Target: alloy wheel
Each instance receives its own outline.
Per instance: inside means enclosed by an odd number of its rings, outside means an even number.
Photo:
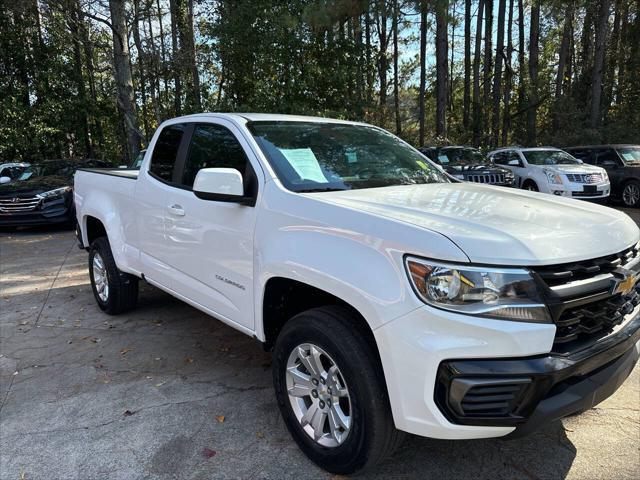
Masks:
[[[103,260],[99,253],[96,252],[94,255],[92,265],[93,277],[96,290],[98,296],[102,302],[107,302],[109,295],[109,290],[108,279],[105,265]]]
[[[303,343],[294,348],[287,361],[286,382],[289,400],[295,416],[306,434],[316,442],[324,447],[333,448],[342,444],[348,437],[352,423],[352,411],[350,395],[345,381],[335,361],[322,348],[310,343]]]
[[[631,183],[626,185],[623,191],[623,200],[626,206],[635,206],[638,202],[640,198],[640,188],[636,183]]]

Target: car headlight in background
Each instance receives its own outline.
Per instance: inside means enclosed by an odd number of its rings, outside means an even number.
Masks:
[[[605,169],[604,171],[603,169],[602,176],[604,182],[608,182],[609,180],[608,174]]]
[[[509,171],[508,171],[504,173],[505,179],[505,181],[508,183],[513,183],[515,179],[515,176],[513,172]]]
[[[40,193],[36,196],[44,200],[48,200],[61,197],[66,193],[71,191],[73,187],[67,186]]]
[[[551,323],[550,315],[540,296],[535,281],[526,269],[477,267],[442,263],[407,256],[405,261],[408,274],[415,291],[424,302],[435,307],[459,313],[489,318],[540,323]]]
[[[563,182],[561,177],[559,174],[549,171],[545,170],[544,173],[545,173],[549,183],[554,184],[562,184]]]

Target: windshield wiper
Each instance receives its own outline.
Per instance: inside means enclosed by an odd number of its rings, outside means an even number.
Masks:
[[[349,189],[344,188],[318,187],[316,188],[310,188],[301,190],[297,190],[297,193],[308,193],[323,192],[344,191]]]

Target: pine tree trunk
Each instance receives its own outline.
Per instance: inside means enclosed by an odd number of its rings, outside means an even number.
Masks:
[[[175,116],[180,116],[182,113],[182,104],[181,100],[182,94],[182,84],[181,71],[182,61],[181,46],[178,45],[178,29],[180,0],[170,0],[171,33],[172,43],[172,66],[174,82],[174,112]]]
[[[84,152],[87,157],[93,158],[93,150],[89,120],[87,115],[88,105],[84,80],[82,70],[83,66],[80,39],[80,28],[79,3],[75,2],[71,7],[69,13],[69,28],[72,34],[74,61],[74,74],[78,95],[78,99],[80,102],[80,111],[78,112],[81,122],[81,126],[84,145]]]
[[[137,53],[137,64],[139,75],[139,85],[141,97],[142,120],[145,137],[146,142],[150,136],[147,111],[146,84],[146,75],[145,54],[143,50],[140,36],[139,25],[140,8],[139,7],[139,0],[133,0],[134,16],[132,24],[132,31]]]
[[[161,49],[160,51],[161,55],[160,62],[160,70],[162,74],[164,90],[164,95],[165,101],[168,100],[168,85],[169,81],[168,76],[167,62],[167,58],[163,25],[163,14],[160,3],[160,0],[156,0],[157,13],[159,26],[160,44]]]
[[[420,73],[419,96],[419,146],[424,146],[425,132],[425,100],[426,78],[426,45],[427,23],[427,0],[420,0]]]
[[[520,109],[524,108],[526,97],[526,90],[527,66],[525,60],[525,37],[524,0],[518,0],[518,33],[519,37],[518,44],[518,63],[519,67],[518,76],[518,108]]]
[[[615,11],[612,35],[609,50],[606,75],[604,80],[605,84],[604,112],[604,116],[607,116],[613,100],[614,86],[616,82],[616,70],[621,52],[619,47],[620,43],[620,33],[622,13],[622,8],[623,0],[615,0]]]
[[[492,68],[493,50],[492,46],[493,34],[493,8],[494,4],[493,0],[485,0],[485,45],[484,54],[483,77],[483,104],[488,110],[491,103],[491,80]]]
[[[446,137],[447,133],[446,116],[446,112],[448,93],[448,39],[447,24],[448,0],[438,0],[436,4],[436,135],[440,137]]]
[[[399,9],[398,0],[395,0],[393,8],[393,80],[394,84],[393,88],[394,92],[394,105],[395,115],[396,135],[401,136],[400,102],[399,95],[399,73],[398,58],[399,54],[398,49]]]
[[[125,9],[125,0],[109,0],[113,38],[113,49],[115,72],[115,80],[117,92],[117,102],[124,118],[124,131],[126,136],[128,149],[128,161],[134,158],[139,154],[140,146],[140,133],[138,129],[133,91],[133,83],[130,65],[130,59]]]
[[[471,4],[471,0],[465,0],[464,20],[465,24],[464,60],[464,81],[463,104],[463,125],[466,130],[470,125],[470,115],[471,93]]]
[[[186,50],[184,58],[186,72],[191,78],[190,87],[191,109],[198,112],[202,111],[202,104],[199,75],[197,67],[195,41],[193,10],[193,0],[188,0],[186,12],[186,19],[183,23],[184,27],[181,32],[182,36],[180,43],[182,48]]]
[[[482,36],[482,32],[484,5],[484,0],[479,0],[477,14],[477,18],[475,34],[474,57],[473,66],[473,98],[472,102],[473,108],[473,142],[474,146],[479,146],[483,127],[483,113],[480,101],[480,92],[481,88],[480,75]]]
[[[509,12],[507,26],[507,44],[505,64],[505,72],[506,70],[503,102],[504,106],[502,133],[501,141],[503,146],[507,144],[509,131],[511,126],[510,109],[511,92],[513,77],[512,63],[513,47],[512,29],[514,9],[514,0],[509,0]]]
[[[492,146],[497,146],[500,136],[500,110],[501,90],[504,41],[504,28],[506,8],[506,0],[499,0],[498,9],[498,24],[495,67],[493,86],[493,104],[492,127]]]
[[[597,128],[601,122],[602,83],[608,19],[610,7],[610,0],[601,0],[599,8],[596,28],[594,66],[592,73],[591,86],[591,99],[590,122],[591,128]]]
[[[384,111],[386,109],[387,97],[387,70],[388,66],[387,49],[388,45],[387,24],[386,0],[379,0],[377,6],[377,14],[376,23],[378,30],[379,44],[378,65],[379,83],[380,87],[379,102],[380,109],[379,116],[379,123],[382,123],[385,116]]]
[[[530,37],[529,46],[529,72],[530,86],[529,103],[527,111],[527,145],[534,146],[537,141],[537,133],[536,129],[537,125],[538,95],[538,78],[539,56],[539,31],[540,9],[539,0],[535,0],[531,9]]]

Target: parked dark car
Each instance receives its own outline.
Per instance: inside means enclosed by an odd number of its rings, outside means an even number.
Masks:
[[[99,167],[108,167],[108,163],[97,160],[51,160],[40,162],[36,162],[25,168],[17,178],[10,183],[0,185],[0,226],[24,226],[50,224],[67,224],[71,226],[75,224],[75,214],[73,198],[73,175],[78,168]]]
[[[425,155],[442,166],[447,173],[461,180],[479,183],[503,186],[512,186],[514,181],[514,174],[509,170],[494,164],[481,152],[477,149],[471,147],[461,146],[448,146],[444,147],[423,147],[419,149]]]
[[[611,196],[622,201],[626,207],[640,207],[640,145],[599,145],[597,146],[584,146],[563,148],[575,157],[587,163],[599,166],[606,170],[611,184]]]

